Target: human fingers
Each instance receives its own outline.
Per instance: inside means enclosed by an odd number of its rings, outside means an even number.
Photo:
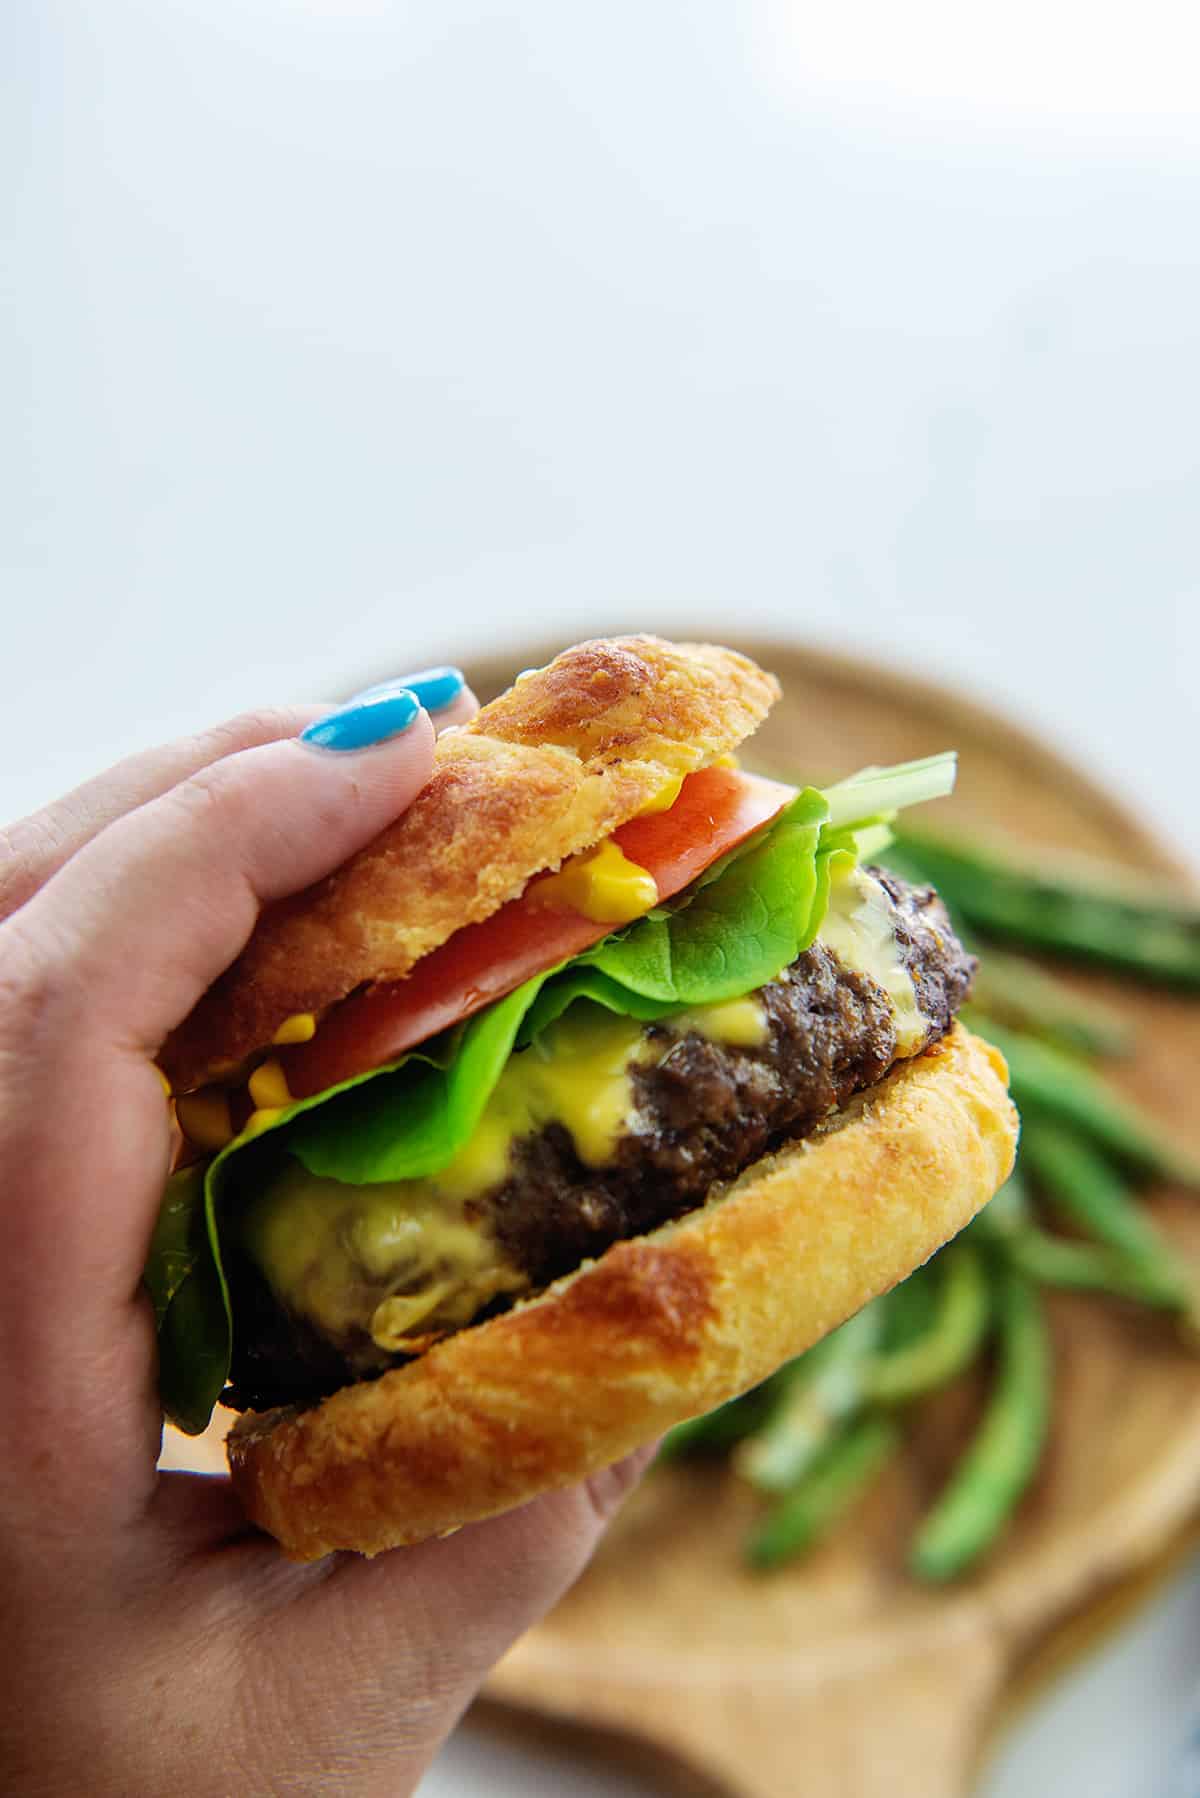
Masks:
[[[416,692],[433,720],[438,733],[469,721],[479,709],[479,701],[470,687],[465,684],[461,670],[451,665],[441,665],[424,669],[414,674],[393,676],[366,689],[364,695],[369,696],[401,684]]]
[[[479,701],[470,687],[464,687],[462,693],[444,710],[432,715],[435,726],[439,735],[448,728],[456,727],[470,721],[479,710]]]
[[[201,1615],[223,1594],[226,1606],[236,1587],[244,1600],[238,1642],[253,1688],[240,1694],[266,1722],[252,1744],[263,1789],[297,1789],[319,1769],[322,1792],[400,1796],[411,1790],[496,1661],[519,1635],[546,1612],[581,1573],[610,1519],[654,1455],[651,1446],[577,1487],[545,1496],[504,1516],[372,1561],[346,1557],[309,1567],[289,1567],[262,1537],[243,1537],[172,1577],[174,1601]]]
[[[330,708],[312,705],[256,709],[183,739],[134,754],[44,808],[0,830],[0,920],[12,914],[76,853],[110,824],[221,758],[261,744],[295,736]]]
[[[44,808],[0,830],[0,921],[15,911],[76,853],[110,824],[220,759],[261,744],[294,737],[332,708],[311,704],[254,709],[186,738],[134,754]],[[439,731],[469,721],[479,704],[458,670],[444,665],[376,685],[369,693],[399,684],[415,691]]]
[[[55,1409],[64,1401],[55,1379],[83,1388],[94,1377],[100,1319],[110,1330],[114,1304],[133,1304],[167,1160],[168,1124],[162,1089],[150,1060],[163,1039],[242,948],[262,904],[304,887],[339,864],[405,809],[430,775],[434,728],[409,691],[398,688],[330,716],[299,740],[274,742],[226,757],[115,823],[85,847],[0,929],[0,1151],[6,1253],[0,1268],[0,1338],[12,1332],[21,1349],[19,1364],[56,1390]],[[64,1295],[69,1295],[70,1332],[62,1329]],[[139,1328],[133,1358],[145,1347]]]

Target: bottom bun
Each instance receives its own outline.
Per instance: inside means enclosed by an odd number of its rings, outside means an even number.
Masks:
[[[307,1562],[339,1549],[373,1554],[491,1516],[593,1473],[674,1425],[753,1386],[921,1264],[970,1220],[1012,1170],[1018,1126],[999,1053],[961,1027],[845,1106],[814,1135],[756,1163],[697,1210],[647,1235],[623,1242],[499,1317],[446,1338],[417,1360],[334,1394],[317,1406],[245,1414],[227,1443],[234,1484],[251,1519],[275,1536],[291,1558]]]

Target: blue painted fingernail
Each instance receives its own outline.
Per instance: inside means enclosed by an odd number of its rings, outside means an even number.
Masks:
[[[446,665],[423,670],[417,673],[398,677],[373,686],[357,696],[358,701],[400,688],[414,692],[426,710],[433,713],[447,708],[459,697],[465,687],[465,678],[462,671],[455,666]]]
[[[299,740],[318,748],[342,752],[363,749],[386,741],[403,733],[411,726],[421,709],[417,695],[409,689],[390,686],[362,695],[305,729]]]

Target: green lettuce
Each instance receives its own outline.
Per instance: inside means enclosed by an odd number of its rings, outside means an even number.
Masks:
[[[471,1019],[392,1063],[283,1109],[266,1127],[235,1139],[204,1168],[188,1167],[169,1181],[145,1274],[157,1316],[162,1406],[173,1423],[190,1434],[204,1429],[228,1374],[234,1329],[221,1251],[222,1218],[238,1184],[252,1185],[284,1154],[296,1156],[312,1174],[356,1185],[421,1178],[444,1168],[469,1142],[510,1053],[527,1045],[576,1002],[589,1002],[648,1023],[691,1007],[739,997],[771,981],[812,943],[824,918],[834,869],[877,851],[896,806],[947,793],[954,782],[952,756],[885,770],[868,770],[825,793],[806,787],[773,823],[719,861],[680,895],[561,966],[536,976]]]

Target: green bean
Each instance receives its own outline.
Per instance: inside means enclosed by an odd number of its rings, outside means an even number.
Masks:
[[[1132,1043],[1132,1031],[1123,1018],[1112,1009],[1092,999],[1085,999],[1025,958],[988,948],[982,956],[971,990],[975,1006],[1000,1022],[1066,1050],[1093,1056],[1120,1056],[1129,1053]]]
[[[1041,866],[1033,873],[992,852],[904,830],[887,853],[932,881],[947,904],[973,928],[1029,946],[1087,959],[1148,979],[1189,988],[1200,987],[1200,910],[1190,898],[1152,891],[1147,885],[1114,869],[1111,880]]]
[[[896,1423],[884,1414],[869,1413],[852,1423],[829,1447],[805,1479],[773,1511],[746,1544],[746,1556],[751,1565],[765,1570],[807,1550],[836,1524],[882,1470],[899,1445],[900,1433]]]
[[[1171,1247],[1137,1203],[1123,1180],[1086,1140],[1069,1129],[1040,1119],[1026,1121],[1021,1151],[1023,1162],[1034,1175],[1049,1200],[1086,1234],[1120,1256],[1141,1274],[1147,1288],[1157,1291],[1159,1302],[1190,1310],[1192,1299],[1189,1282]]]
[[[1189,1310],[1187,1290],[1173,1291],[1166,1288],[1154,1277],[1148,1277],[1139,1262],[1100,1245],[1061,1238],[1030,1225],[1014,1230],[1005,1241],[1005,1252],[1014,1265],[1032,1279],[1044,1285],[1123,1298],[1159,1309]]]
[[[998,1337],[996,1376],[984,1415],[968,1449],[918,1533],[910,1553],[909,1566],[919,1578],[933,1583],[950,1580],[968,1568],[994,1543],[1033,1477],[1047,1434],[1050,1403],[1050,1363],[1048,1338],[1038,1294],[1032,1282],[1015,1268],[1000,1264],[994,1274]]]
[[[1040,1115],[1068,1124],[1109,1153],[1142,1173],[1200,1188],[1200,1163],[1167,1138],[1160,1123],[1114,1091],[1079,1062],[1042,1043],[1008,1029],[968,1007],[961,1014],[1004,1054],[1009,1066],[1013,1095],[1020,1110],[1031,1118]]]
[[[765,1492],[783,1492],[795,1484],[810,1468],[844,1422],[862,1407],[866,1372],[882,1332],[883,1314],[879,1305],[871,1303],[792,1364],[791,1377],[766,1423],[739,1445],[734,1458],[738,1473]]]
[[[965,1236],[994,1246],[1031,1278],[1045,1284],[1074,1290],[1104,1293],[1157,1307],[1186,1310],[1188,1294],[1182,1281],[1165,1284],[1156,1274],[1147,1276],[1140,1254],[1132,1256],[1126,1248],[1064,1239],[1041,1229],[1034,1223],[1028,1190],[1019,1167],[968,1228]]]
[[[882,1328],[879,1354],[884,1355],[904,1348],[926,1331],[934,1293],[940,1276],[939,1256],[935,1255],[931,1260],[916,1270],[883,1297],[874,1301],[882,1309]]]
[[[873,1401],[886,1404],[901,1403],[941,1387],[967,1367],[974,1358],[988,1329],[990,1293],[981,1254],[969,1244],[960,1241],[943,1250],[938,1259],[940,1279],[932,1301],[924,1333],[906,1346],[878,1355],[866,1375],[866,1393]]]

